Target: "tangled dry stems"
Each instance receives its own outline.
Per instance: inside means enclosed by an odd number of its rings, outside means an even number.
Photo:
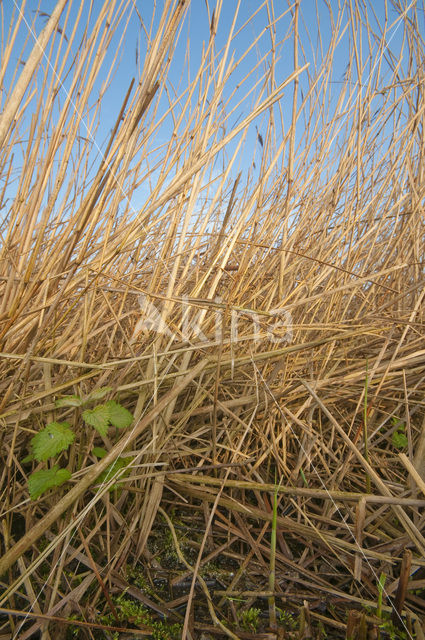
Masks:
[[[223,554],[243,567],[207,605],[215,623],[232,616],[223,596],[254,591],[265,598],[271,554],[276,560],[276,599],[295,607],[309,600],[312,618],[321,619],[315,604],[336,602],[341,610],[377,602],[376,576],[388,574],[387,595],[394,596],[402,551],[411,548],[414,568],[424,566],[423,522],[425,458],[423,313],[424,197],[424,52],[418,23],[396,6],[405,38],[402,65],[387,43],[388,22],[377,27],[346,8],[334,15],[334,28],[323,56],[309,67],[294,7],[292,36],[297,52],[294,69],[280,84],[276,77],[276,31],[269,29],[270,49],[264,63],[266,83],[257,86],[249,113],[232,127],[236,101],[246,99],[254,74],[235,87],[232,80],[242,62],[216,46],[216,29],[223,29],[218,2],[196,76],[186,87],[173,85],[169,72],[189,3],[165,1],[156,32],[151,27],[140,79],[130,85],[108,143],[92,164],[95,130],[110,78],[97,90],[107,51],[126,29],[127,3],[106,2],[83,37],[71,19],[73,3],[48,20],[47,54],[56,73],[42,65],[35,48],[4,100],[11,121],[2,130],[1,170],[3,207],[1,261],[1,500],[4,606],[60,617],[69,598],[79,601],[86,617],[85,593],[100,579],[111,593],[128,585],[123,567],[151,559],[150,541],[172,502],[202,530],[193,569],[196,576],[204,563]],[[121,494],[93,490],[92,443],[77,420],[78,441],[65,463],[72,468],[74,489],[46,496],[34,504],[28,499],[27,478],[31,470],[22,464],[31,436],[57,414],[53,400],[67,393],[83,394],[106,384],[135,417],[135,429],[118,443],[105,439],[112,458],[123,450],[135,458]],[[348,10],[351,61],[337,89],[330,77]],[[254,123],[262,124],[261,155],[255,171],[241,163]],[[62,578],[75,559],[91,572],[77,588]],[[270,548],[271,497],[278,483],[277,550]],[[165,333],[147,329],[143,310],[158,309]],[[410,590],[405,604],[413,619],[423,617],[423,601]],[[406,456],[400,456],[390,437],[402,424],[408,438]],[[292,122],[285,129],[281,98],[294,88]],[[172,115],[173,127],[165,144],[157,143],[157,129]],[[276,324],[276,309],[290,313],[292,335]],[[339,633],[345,625],[325,607],[323,621]],[[66,70],[73,82],[66,97],[58,85]],[[176,614],[173,605],[147,600],[163,613]],[[37,568],[49,554],[52,569],[47,577]],[[135,207],[141,185],[151,183],[142,205]],[[13,64],[9,49],[3,49],[2,69]],[[360,35],[367,36],[369,50],[358,50]],[[183,630],[200,623],[186,615]],[[195,596],[193,590],[185,597],[189,613]],[[99,588],[92,603],[101,603],[104,590]],[[96,561],[88,555],[80,539],[86,540]],[[31,633],[43,625],[42,618],[31,625]],[[87,121],[90,135],[83,135],[82,120]],[[118,50],[110,69],[118,67]],[[368,445],[365,452],[365,410]]]

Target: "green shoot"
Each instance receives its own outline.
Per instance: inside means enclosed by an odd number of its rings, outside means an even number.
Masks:
[[[378,585],[378,594],[377,613],[377,617],[381,619],[382,619],[382,612],[383,596],[384,588],[386,580],[386,575],[383,573],[381,573],[379,578]]]
[[[255,633],[258,631],[259,621],[260,609],[254,607],[250,607],[250,608],[241,612],[240,617],[240,627],[248,632]]]
[[[299,472],[304,483],[305,487],[308,487],[308,482],[302,468],[300,468]]]

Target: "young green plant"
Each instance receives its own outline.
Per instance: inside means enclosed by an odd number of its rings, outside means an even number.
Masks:
[[[58,422],[54,421],[48,424],[32,438],[30,443],[31,453],[22,461],[25,463],[34,460],[38,462],[45,462],[50,459],[54,460],[61,453],[68,450],[70,446],[75,440],[75,435],[68,421]],[[85,423],[94,428],[102,437],[106,436],[110,425],[120,429],[129,427],[133,420],[132,414],[123,406],[113,400],[82,410],[82,417]],[[71,471],[66,468],[61,468],[55,463],[52,467],[35,471],[30,475],[28,483],[31,500],[36,500],[43,494],[50,489],[61,486],[71,478]],[[69,407],[82,408],[99,400],[112,390],[108,387],[103,387],[91,393],[85,398],[74,395],[66,396],[56,401],[56,408]],[[113,470],[116,471],[128,465],[129,458],[118,458],[113,465]],[[95,447],[92,452],[96,457],[101,458],[105,456],[107,451],[99,447]],[[108,468],[99,478],[100,483],[111,473],[112,469]],[[111,489],[117,488],[115,484]]]

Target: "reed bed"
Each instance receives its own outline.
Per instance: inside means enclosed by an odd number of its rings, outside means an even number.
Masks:
[[[424,80],[423,5],[393,2],[379,23],[371,5],[350,2],[322,18],[317,56],[310,56],[301,6],[266,2],[268,53],[244,76],[242,60],[231,53],[240,26],[221,21],[222,1],[209,8],[209,25],[202,52],[185,43],[192,70],[183,81],[171,73],[173,57],[184,39],[190,1],[164,0],[145,32],[145,50],[139,52],[140,73],[123,93],[108,140],[100,146],[96,135],[130,21],[141,19],[131,2],[112,0],[90,13],[86,3],[58,1],[39,40],[16,65],[17,29],[23,18],[16,10],[2,47],[0,319],[1,638],[111,637],[147,637],[163,619],[178,626],[153,637],[311,638],[338,637],[388,637],[390,620],[393,637],[424,637],[425,375],[424,324]],[[58,462],[73,474],[70,482],[31,501],[27,478],[43,464],[25,461],[32,437],[48,423],[61,418],[71,423],[77,437]],[[78,408],[57,409],[55,401],[67,395],[85,396],[103,387],[135,416],[131,428],[118,432],[113,426],[104,437],[88,431]],[[111,462],[124,455],[132,461],[116,487],[122,468],[95,482]],[[333,71],[340,65],[338,40],[347,37],[347,66],[337,83]],[[293,56],[285,78],[278,74],[280,54]],[[278,25],[289,16],[291,28],[281,42]],[[139,619],[133,610],[144,605],[152,618]],[[92,446],[103,446],[109,454],[97,461]],[[253,30],[254,15],[240,28]],[[333,29],[327,39],[323,21]],[[37,14],[32,29],[40,32]]]

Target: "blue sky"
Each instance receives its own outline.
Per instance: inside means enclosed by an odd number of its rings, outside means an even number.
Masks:
[[[228,80],[222,97],[226,105],[223,114],[223,126],[227,131],[249,114],[258,95],[264,88],[265,77],[270,67],[271,30],[269,21],[273,22],[276,52],[275,84],[285,79],[293,70],[293,18],[292,5],[282,1],[241,0],[224,0],[218,25],[215,47],[217,67],[222,57],[238,4],[240,4],[229,54],[237,60],[243,59]],[[97,130],[87,130],[83,121],[80,135],[94,139],[93,167],[98,163],[132,78],[139,80],[147,45],[145,34],[140,22],[141,17],[146,29],[156,31],[164,0],[134,0],[124,3],[123,25],[128,18],[128,26],[124,41],[120,43],[120,28],[115,35],[113,45],[104,60],[104,75],[99,75],[92,98],[95,103],[96,93],[109,71],[113,55],[120,46],[119,63],[102,104]],[[168,95],[183,94],[189,81],[196,73],[203,48],[208,43],[210,26],[209,20],[216,3],[210,0],[208,12],[206,0],[192,0],[179,32],[179,38],[167,82]],[[299,23],[300,42],[299,51],[299,65],[309,63],[309,69],[300,75],[299,106],[307,91],[308,75],[313,78],[328,48],[332,32],[332,23],[337,20],[339,1],[301,0]],[[24,10],[25,21],[21,25],[5,78],[4,86],[7,92],[12,85],[13,73],[22,69],[22,60],[34,45],[34,37],[39,34],[56,3],[51,0],[44,0],[40,3],[28,0]],[[348,47],[353,35],[346,27],[350,11],[356,12],[356,2],[346,2],[340,26],[341,38],[332,65],[331,81],[327,89],[330,119],[343,82],[348,63]],[[396,22],[398,15],[390,3],[381,0],[366,4],[368,14],[358,13],[358,20],[366,22],[380,35],[375,19],[375,13],[381,22],[387,10],[389,28],[387,40],[396,57],[402,46],[403,27],[401,22]],[[240,171],[255,176],[259,169],[262,151],[256,131],[264,138],[268,114],[266,113],[251,125],[240,158],[234,168],[234,177]],[[291,121],[293,84],[284,91],[281,101],[274,108],[277,137],[288,131]],[[2,51],[5,45],[8,25],[14,23],[21,4],[18,0],[8,0],[2,3],[3,19]],[[158,129],[155,140],[151,141],[153,147],[166,143],[169,139],[172,121],[168,117]],[[89,2],[85,2],[78,37],[82,38],[85,25],[90,22]],[[304,122],[301,114],[297,126],[296,144],[299,151],[303,144]],[[366,28],[361,28],[355,38],[365,48],[364,59],[368,45]],[[217,174],[235,147],[236,140],[229,144],[217,168]],[[61,91],[64,99],[72,78],[63,74]],[[384,87],[386,78],[391,76],[390,66],[386,70],[384,62],[379,81]],[[361,83],[378,70],[366,64]],[[157,117],[169,106],[164,91]],[[99,10],[103,3],[97,0],[93,4],[93,13]],[[76,16],[78,3],[72,3],[71,16]],[[30,106],[23,125],[29,127]],[[351,75],[353,84],[357,83],[355,68]],[[282,158],[282,167],[286,161],[287,148]],[[26,47],[21,58],[21,47],[26,40]],[[144,197],[143,190],[138,193],[142,202]],[[414,8],[416,2],[405,5]],[[338,154],[337,143],[333,152]],[[45,58],[41,65],[49,64]],[[378,50],[372,41],[372,49]],[[3,93],[1,107],[5,102]],[[78,38],[75,44],[77,54]],[[231,113],[227,120],[225,115]]]

